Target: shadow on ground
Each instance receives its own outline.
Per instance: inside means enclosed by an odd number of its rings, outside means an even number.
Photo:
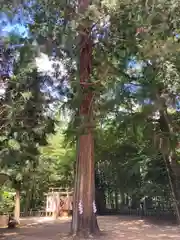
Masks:
[[[28,220],[28,224],[24,224],[24,225],[18,228],[14,229],[0,229],[0,239],[11,240],[16,240],[22,239],[31,240],[51,239],[55,239],[52,237],[55,237],[60,234],[62,236],[67,236],[69,233],[70,225],[70,221],[66,220],[63,220],[53,221],[52,220],[48,222],[34,222],[30,223]]]
[[[98,216],[98,221],[100,228],[104,234],[100,238],[100,239],[104,240],[110,240],[108,239],[117,240],[157,240],[180,240],[180,230],[178,226],[172,224],[168,224],[160,222],[156,223],[152,221],[146,220],[141,220],[135,217],[117,216]],[[0,229],[1,239],[6,240],[60,240],[68,240],[73,239],[69,236],[70,226],[70,220],[60,220],[54,221],[50,221],[33,224],[25,225],[15,230],[10,230]],[[99,238],[94,238],[95,239],[99,239]]]

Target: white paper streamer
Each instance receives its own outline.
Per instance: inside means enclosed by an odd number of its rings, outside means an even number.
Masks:
[[[82,215],[83,213],[83,207],[82,200],[80,200],[78,206],[79,214]]]
[[[96,213],[97,211],[96,205],[94,200],[93,202],[93,212]]]

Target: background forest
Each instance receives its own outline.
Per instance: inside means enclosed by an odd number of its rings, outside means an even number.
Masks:
[[[90,36],[93,40],[92,61],[92,71],[89,80],[89,84],[93,83],[94,108],[95,174],[96,204],[99,213],[105,213],[109,209],[124,212],[129,208],[137,210],[140,206],[140,202],[145,199],[147,208],[156,210],[162,209],[174,212],[180,220],[180,197],[179,183],[180,173],[179,156],[180,90],[180,47],[179,42],[180,16],[180,2],[176,0],[147,0],[93,1],[85,14],[77,13],[75,1],[55,1],[37,0],[12,3],[9,1],[2,1],[0,16],[0,81],[0,169],[3,183],[5,174],[9,176],[8,181],[0,187],[1,195],[0,214],[13,211],[14,204],[13,195],[20,195],[20,211],[27,214],[31,210],[39,210],[45,208],[44,195],[50,187],[73,188],[76,157],[76,141],[82,130],[81,117],[77,113],[82,100],[83,92],[79,84],[78,59],[80,49],[78,35],[82,22],[85,27],[91,26]]]

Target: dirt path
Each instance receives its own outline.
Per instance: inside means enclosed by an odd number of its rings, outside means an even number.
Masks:
[[[117,240],[157,240],[180,240],[180,230],[177,226],[164,224],[154,224],[147,221],[143,221],[136,218],[127,217],[119,216],[107,216],[105,217],[98,217],[98,221],[100,228],[104,234],[100,239],[105,240],[110,240],[108,239]],[[70,220],[46,221],[36,220],[33,221],[35,222],[31,222],[25,226],[16,230],[17,231],[4,230],[0,232],[1,235],[0,238],[4,240],[60,240],[68,240],[72,239],[68,235],[70,228]]]

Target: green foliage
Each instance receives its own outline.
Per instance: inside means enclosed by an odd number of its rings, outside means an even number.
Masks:
[[[38,45],[38,49],[52,56],[52,49],[56,49],[56,57],[65,65],[70,82],[72,94],[68,99],[67,107],[71,115],[71,120],[65,136],[74,147],[63,146],[63,142],[65,137],[58,128],[55,136],[53,130],[53,120],[46,115],[47,106],[44,96],[40,90],[42,80],[34,67],[34,58],[37,53],[30,42],[27,42],[20,52],[20,59],[15,67],[15,75],[8,84],[8,90],[2,104],[4,108],[0,121],[2,133],[1,140],[1,162],[3,168],[7,169],[16,181],[21,181],[27,190],[29,178],[32,183],[32,188],[37,189],[38,195],[43,191],[47,190],[50,185],[72,186],[73,178],[73,164],[75,157],[74,143],[80,131],[79,127],[81,120],[78,115],[78,109],[82,99],[82,92],[80,88],[77,69],[79,62],[78,56],[80,51],[77,33],[84,24],[90,29],[94,23],[100,39],[94,42],[93,51],[92,74],[89,81],[96,82],[94,89],[95,94],[94,115],[97,127],[95,133],[96,179],[100,188],[120,191],[131,195],[138,194],[142,196],[162,195],[169,190],[166,168],[162,158],[165,149],[177,153],[177,144],[179,140],[179,123],[180,115],[176,108],[179,103],[180,78],[179,57],[179,28],[180,24],[179,15],[179,1],[175,0],[155,1],[128,0],[114,1],[102,0],[101,5],[94,1],[88,10],[83,14],[76,12],[73,2],[61,1],[50,1],[38,0],[30,8],[26,6],[26,11],[34,15],[34,22],[28,26]],[[128,64],[133,58],[140,67],[129,67]],[[107,26],[106,32],[101,28],[105,21]],[[58,24],[64,18],[64,24]],[[162,141],[166,146],[159,146]],[[57,82],[61,82],[57,76]]]
[[[11,191],[13,190],[6,187],[1,187],[0,190],[0,214],[8,214],[8,213],[13,211],[14,205],[14,193]]]
[[[168,193],[168,182],[166,169],[162,157],[151,144],[151,135],[142,135],[143,125],[138,126],[138,131],[134,132],[134,127],[132,124],[128,125],[126,117],[124,124],[108,120],[108,126],[97,130],[95,150],[96,154],[97,175],[99,187],[102,187],[106,189],[110,189],[114,191],[118,191],[126,193],[130,196],[134,194],[142,194],[142,196],[163,195],[166,190]]]
[[[48,141],[48,145],[44,147],[41,148],[41,161],[42,161],[49,172],[49,179],[50,183],[49,184],[53,186],[69,187],[73,187],[74,168],[75,154],[75,149],[64,144],[64,136],[62,130],[63,129],[58,128],[56,134],[54,135],[49,136]]]
[[[0,113],[1,117],[0,122],[1,127],[0,140],[0,165],[1,171],[7,173],[11,182],[12,188],[21,190],[21,193],[28,191],[29,187],[32,187],[34,183],[39,180],[38,175],[39,162],[40,154],[39,147],[48,144],[47,139],[47,135],[54,132],[54,120],[47,112],[49,108],[48,103],[49,99],[43,91],[45,81],[41,74],[37,70],[35,64],[36,50],[30,43],[25,41],[23,47],[13,52],[16,57],[16,61],[14,65],[14,75],[6,81],[5,95],[0,100],[1,111]],[[8,199],[4,199],[5,204]]]

